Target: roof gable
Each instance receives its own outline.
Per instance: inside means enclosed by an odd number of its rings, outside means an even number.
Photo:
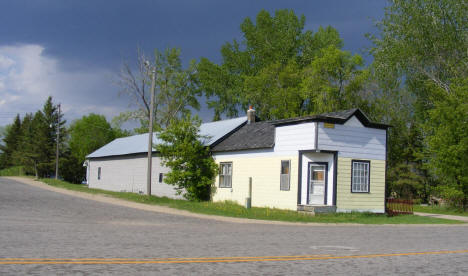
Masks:
[[[316,115],[300,117],[288,119],[279,120],[273,123],[273,124],[278,126],[282,125],[286,125],[297,124],[310,121],[319,122],[326,122],[330,123],[343,124],[347,122],[350,118],[354,116],[366,127],[382,129],[388,129],[389,125],[379,123],[371,122],[363,112],[357,108],[352,109],[334,112],[325,113]]]

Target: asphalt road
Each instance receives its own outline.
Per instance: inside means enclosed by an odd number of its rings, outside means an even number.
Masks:
[[[297,226],[230,223],[144,211],[101,203],[52,192],[6,179],[0,177],[0,275],[38,274],[42,275],[59,274],[91,275],[99,274],[146,275],[223,275],[227,274],[246,275],[440,275],[468,275],[468,226]]]

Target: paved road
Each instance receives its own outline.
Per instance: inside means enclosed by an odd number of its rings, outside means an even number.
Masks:
[[[74,274],[79,275],[102,274],[143,275],[153,274],[176,275],[210,275],[214,274],[297,275],[394,275],[399,274],[422,275],[468,275],[468,226],[292,226],[230,223],[150,212],[96,202],[44,190],[10,180],[0,178],[0,275],[37,274]],[[13,262],[35,262],[27,264],[8,264]],[[424,253],[417,255],[406,255],[412,252]],[[428,254],[436,251],[446,251],[436,254]],[[55,260],[51,259],[76,259],[72,260]],[[290,257],[306,255],[310,257]],[[237,262],[234,257],[242,257]]]

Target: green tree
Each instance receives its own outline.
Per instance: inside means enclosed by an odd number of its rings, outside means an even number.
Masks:
[[[263,10],[258,13],[255,23],[248,17],[241,23],[241,30],[243,34],[243,40],[224,44],[221,49],[222,61],[220,65],[214,63],[205,58],[201,59],[198,65],[198,76],[200,84],[208,99],[208,106],[214,109],[216,120],[220,119],[222,114],[232,117],[237,116],[239,109],[246,109],[248,105],[253,105],[261,119],[272,119],[303,115],[307,115],[318,111],[311,103],[310,94],[315,92],[310,90],[311,64],[327,61],[322,55],[330,53],[324,51],[329,48],[335,50],[334,54],[340,57],[349,55],[341,50],[343,43],[337,31],[333,27],[321,28],[314,34],[309,30],[304,30],[305,22],[305,16],[297,17],[292,10],[277,10],[273,16],[268,12]],[[347,74],[343,82],[353,82],[353,89],[357,89],[358,67],[362,65],[362,60],[357,55],[349,58],[341,58],[341,60],[352,60],[345,65],[339,64],[341,69],[331,68],[326,72],[327,76],[321,76],[323,81],[333,73],[340,70]],[[333,80],[327,80],[320,85],[336,86]],[[319,77],[319,72],[315,72],[316,81]],[[322,57],[322,61],[316,60]]]
[[[55,169],[57,134],[58,129],[60,128],[59,152],[63,152],[65,147],[64,143],[66,136],[65,120],[63,118],[63,113],[58,113],[58,105],[53,104],[52,97],[49,96],[44,105],[36,122],[36,134],[37,138],[41,143],[38,153],[40,157],[38,165],[39,177],[49,177],[55,174]]]
[[[387,7],[384,19],[376,25],[380,28],[380,35],[371,37],[375,45],[371,52],[374,57],[375,68],[378,75],[383,79],[389,79],[397,84],[404,82],[410,84],[413,92],[417,93],[422,109],[431,107],[430,101],[424,105],[424,101],[428,101],[431,96],[426,93],[432,90],[424,86],[424,81],[429,81],[450,94],[450,84],[453,79],[462,78],[468,76],[468,53],[467,49],[468,41],[468,22],[467,18],[468,10],[468,5],[467,1],[449,0],[395,0]]]
[[[115,139],[118,133],[115,129],[113,129],[104,116],[91,113],[90,115],[84,116],[80,119],[74,121],[69,128],[69,145],[72,155],[83,164],[87,155],[108,143]]]
[[[428,183],[435,179],[435,184],[452,189],[448,194],[455,195],[458,190],[458,196],[463,195],[463,174],[456,168],[449,169],[452,165],[460,163],[460,154],[464,154],[463,140],[458,131],[444,131],[444,126],[452,127],[453,123],[448,115],[443,115],[448,112],[447,104],[451,102],[464,103],[466,99],[462,92],[463,82],[468,76],[468,34],[468,22],[466,15],[468,11],[467,1],[447,0],[394,0],[386,9],[384,20],[377,23],[380,33],[376,36],[371,36],[374,46],[371,51],[374,57],[372,68],[382,93],[380,109],[387,109],[382,112],[395,128],[390,131],[391,148],[389,157],[390,173],[406,164],[412,166],[410,172],[417,172],[424,177],[424,190],[427,191]],[[462,113],[463,107],[455,107],[453,116],[467,117],[467,113]],[[418,135],[412,135],[411,125],[423,131]],[[446,152],[447,148],[434,146],[443,144],[453,151],[449,156]],[[400,111],[393,106],[403,106]],[[410,93],[410,97],[402,97],[406,93]],[[405,146],[409,148],[405,153]],[[448,173],[447,177],[441,173]],[[462,129],[464,120],[461,120]],[[384,103],[392,103],[392,106]],[[430,171],[426,170],[426,164]]]
[[[83,166],[86,156],[101,147],[110,142],[116,138],[124,136],[126,134],[119,129],[113,129],[104,116],[91,113],[90,115],[84,116],[80,119],[74,121],[70,126],[68,132],[69,136],[68,143],[68,149],[63,153],[61,170],[64,179],[73,183],[80,183],[85,177],[86,170]]]
[[[369,78],[369,71],[364,69],[359,69],[364,66],[364,62],[361,56],[357,55],[351,55],[348,51],[343,51],[332,45],[320,50],[318,55],[304,71],[304,78],[302,84],[302,98],[306,101],[304,106],[307,113],[322,113],[358,107],[362,109],[369,114],[371,110],[369,105],[372,100],[373,94],[364,88]]]
[[[18,149],[18,143],[21,138],[22,133],[21,132],[21,120],[19,114],[15,117],[14,122],[6,128],[6,133],[3,139],[3,144],[4,145],[0,144],[1,155],[0,156],[0,168],[5,168],[13,165],[17,165],[17,162],[13,158],[13,153]]]
[[[461,208],[468,209],[468,104],[468,77],[466,79],[458,83],[452,83],[450,88],[451,92],[448,96],[442,89],[438,89],[441,96],[434,98],[434,108],[430,110],[428,119],[432,123],[424,125],[428,134],[427,141],[428,166],[434,173],[436,178],[442,185],[442,195],[449,195],[452,204]]]
[[[38,127],[41,125],[40,122],[43,121],[42,113],[38,112],[34,115],[30,113],[25,115],[22,125],[22,135],[19,141],[19,145],[18,149],[14,154],[15,158],[18,160],[19,164],[23,165],[27,174],[32,173],[38,178],[39,176],[38,165],[42,156],[42,160],[45,157],[40,155],[41,152],[42,140],[44,137],[37,137]]]
[[[165,177],[165,182],[175,186],[178,193],[183,195],[188,200],[202,201],[210,199],[212,184],[217,173],[217,165],[210,154],[209,147],[204,145],[203,141],[209,137],[204,137],[199,134],[200,120],[187,115],[183,119],[175,120],[165,130],[161,131],[158,135],[163,142],[155,147],[161,154],[162,164],[172,169]]]
[[[120,74],[118,84],[121,88],[120,94],[125,94],[131,97],[132,103],[138,109],[128,112],[122,113],[119,117],[119,121],[135,120],[139,120],[141,127],[134,130],[139,133],[144,133],[148,132],[149,113],[150,113],[151,83],[152,68],[154,68],[156,73],[155,84],[154,125],[154,129],[159,129],[167,127],[173,119],[179,118],[184,115],[190,112],[190,108],[199,110],[199,103],[197,98],[200,94],[197,81],[195,77],[196,67],[195,61],[191,61],[187,68],[183,68],[180,56],[180,49],[172,48],[161,52],[155,48],[153,60],[150,64],[146,63],[150,61],[141,51],[138,51],[137,64],[137,71],[133,70],[129,64],[125,63]]]

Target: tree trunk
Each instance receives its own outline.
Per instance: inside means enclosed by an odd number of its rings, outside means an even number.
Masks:
[[[38,175],[37,164],[38,163],[34,162],[35,177],[35,179],[38,179]]]

